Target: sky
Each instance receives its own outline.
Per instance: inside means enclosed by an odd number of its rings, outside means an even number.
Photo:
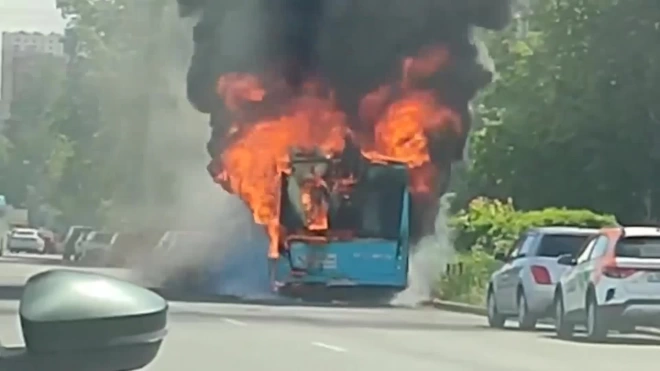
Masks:
[[[17,31],[22,30],[26,31],[51,32],[62,32],[65,24],[55,6],[55,0],[0,0],[0,32],[7,31]]]

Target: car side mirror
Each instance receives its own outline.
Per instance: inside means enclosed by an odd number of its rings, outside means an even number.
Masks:
[[[0,353],[0,368],[4,370],[49,370],[54,371],[77,370],[120,371],[141,369],[154,360],[164,339],[166,332],[168,304],[162,297],[146,289],[125,281],[106,276],[85,272],[62,270],[53,270],[33,275],[25,285],[18,312],[26,348],[6,349]]]
[[[563,265],[569,266],[573,266],[577,263],[575,258],[571,255],[569,254],[565,254],[567,255],[561,255],[557,260],[558,264]]]
[[[506,254],[499,252],[497,253],[495,253],[494,258],[496,260],[504,262],[508,261]]]

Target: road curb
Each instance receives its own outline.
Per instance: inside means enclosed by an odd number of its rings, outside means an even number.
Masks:
[[[438,299],[434,299],[424,303],[424,306],[431,307],[436,309],[443,310],[460,313],[465,313],[477,315],[482,316],[486,316],[487,312],[486,308],[480,306],[464,303],[449,301],[442,300]]]

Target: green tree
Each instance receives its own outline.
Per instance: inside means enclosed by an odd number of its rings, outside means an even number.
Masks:
[[[23,204],[27,201],[28,189],[33,189],[39,196],[38,202],[47,202],[53,195],[54,189],[62,177],[65,164],[74,153],[69,139],[57,131],[53,124],[54,106],[63,83],[63,64],[60,58],[46,55],[39,58],[31,58],[29,72],[21,75],[22,81],[12,100],[10,118],[6,123],[5,133],[0,148],[1,172],[4,176],[0,177],[0,187],[12,203]]]
[[[647,46],[658,37],[660,10],[652,1],[576,0],[535,1],[530,18],[530,33],[511,39],[506,39],[493,35],[490,44],[500,77],[481,98],[478,108],[486,125],[472,135],[468,182],[470,195],[481,194],[500,198],[513,197],[518,206],[525,209],[540,208],[554,205],[575,208],[589,208],[603,212],[615,213],[623,222],[657,218],[660,211],[652,207],[658,203],[660,127],[656,121],[658,105],[654,100],[658,89],[653,82],[659,80],[657,61],[660,52]]]
[[[158,0],[136,1],[89,2],[82,0],[58,0],[57,5],[69,22],[67,29],[67,49],[70,56],[66,94],[59,103],[61,115],[58,122],[60,129],[72,138],[77,153],[64,170],[67,174],[60,186],[61,203],[73,218],[97,218],[114,206],[145,204],[156,194],[166,192],[170,183],[153,181],[169,171],[165,163],[160,169],[147,160],[147,146],[150,127],[158,118],[153,115],[152,102],[168,100],[169,94],[167,63],[163,58],[163,45],[173,36],[169,32],[172,28],[163,21],[176,18],[176,3]],[[172,197],[155,197],[166,200]]]

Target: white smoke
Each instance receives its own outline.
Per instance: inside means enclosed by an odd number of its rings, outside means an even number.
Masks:
[[[440,206],[435,221],[435,234],[422,238],[414,249],[415,253],[410,258],[409,267],[408,288],[399,294],[392,300],[391,304],[401,306],[414,306],[432,299],[437,284],[441,274],[446,266],[451,260],[455,253],[451,237],[451,232],[449,226],[449,208],[452,195],[446,194],[440,199]]]

